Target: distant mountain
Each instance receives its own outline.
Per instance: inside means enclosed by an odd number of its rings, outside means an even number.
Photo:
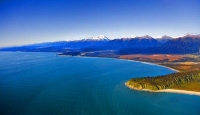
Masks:
[[[157,47],[159,46],[159,42],[155,39],[150,36],[146,35],[148,36],[137,37],[133,38],[126,38],[116,39],[109,41],[109,46],[114,49],[118,49],[119,51],[119,49],[130,48],[148,48]]]
[[[114,50],[118,52],[120,54],[168,54],[179,54],[196,53],[199,51],[200,47],[200,35],[188,35],[181,37],[177,38],[173,38],[166,35],[160,38],[156,39],[148,35],[144,36],[131,38],[132,37],[116,39],[111,40],[107,37],[103,35],[102,35],[95,37],[83,38],[85,39],[70,41],[66,41],[50,42],[34,44],[13,47],[1,48],[0,51],[16,51],[37,52],[54,52],[79,51],[86,52],[90,51],[109,50]]]
[[[173,39],[172,37],[165,35],[160,38],[157,38],[158,41],[162,44],[169,41]]]
[[[109,38],[104,35],[98,35],[100,36],[86,38],[85,38],[81,40],[90,41],[109,41]]]
[[[148,35],[144,35],[146,36],[136,37],[134,38],[146,39],[154,39],[154,38]]]
[[[58,52],[68,50],[78,50],[86,48],[91,47],[96,49],[96,47],[102,47],[109,41],[108,37],[101,35],[100,36],[94,37],[85,38],[80,40],[68,41],[49,42],[33,44],[20,46],[13,47],[1,48],[0,51],[19,51],[36,52]]]
[[[188,35],[174,39],[167,40],[166,42],[162,44],[157,47],[147,48],[130,48],[119,50],[119,54],[186,54],[195,53],[199,52],[200,46],[200,36],[198,35]],[[159,41],[158,38],[157,41]],[[167,39],[169,39],[168,37]]]
[[[182,37],[183,38],[192,38],[196,39],[200,38],[200,34],[192,35],[194,34],[188,34]]]
[[[161,48],[159,49],[163,49],[160,51],[163,52],[162,50],[167,50],[164,52],[169,53],[191,53],[198,52],[200,48],[200,35],[188,35],[178,38],[170,40],[163,44]]]

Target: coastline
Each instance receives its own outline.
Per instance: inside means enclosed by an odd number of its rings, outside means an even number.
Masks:
[[[145,64],[151,65],[160,66],[166,68],[167,68],[176,72],[180,72],[179,70],[163,65],[149,62],[142,61],[127,59],[116,58],[118,57],[115,58],[111,57],[97,57],[83,56],[75,56],[77,57],[81,57],[94,58],[104,58],[111,59],[109,58],[115,59],[128,61],[139,62]]]
[[[141,61],[134,60],[126,59],[121,59],[124,60],[128,60],[138,62],[140,62],[144,64],[153,65],[160,66],[166,68],[167,68],[176,72],[180,72],[180,71],[170,67],[158,64],[149,62]],[[119,57],[119,59],[120,59],[120,58]]]
[[[190,91],[185,90],[171,89],[155,90],[143,89],[138,89],[134,88],[126,83],[125,82],[125,86],[126,86],[131,89],[141,91],[145,91],[159,93],[160,91],[160,93],[164,92],[168,93],[172,93],[185,94],[193,95],[200,96],[200,92]]]
[[[181,72],[179,70],[166,66],[158,64],[155,64],[169,69],[170,69],[176,72]]]
[[[171,93],[184,94],[193,95],[200,96],[200,92],[190,91],[185,90],[171,89],[156,90],[142,89],[138,89],[134,88],[131,86],[127,85],[127,83],[125,83],[125,86],[131,89],[141,91],[155,92],[155,93],[159,92],[162,93],[166,92],[164,93]],[[149,62],[141,61],[134,60],[128,59],[122,59],[117,57],[115,58],[112,57],[112,59],[122,60],[127,61],[139,62],[145,64],[159,66],[166,68],[167,68],[174,71],[175,72],[180,72],[180,71],[170,67],[163,65]],[[97,57],[83,56],[79,56],[77,57],[96,58],[105,58],[109,59],[111,57]]]
[[[167,68],[176,72],[180,72],[180,71],[170,67],[159,64],[148,62],[143,61],[139,61],[135,60],[127,59],[116,58],[116,59],[129,61],[140,62],[144,64],[153,65],[160,66],[166,68]]]

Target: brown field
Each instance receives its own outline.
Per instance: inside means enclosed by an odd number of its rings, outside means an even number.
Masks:
[[[157,61],[162,61],[171,62],[175,62],[186,59],[191,58],[191,59],[195,59],[197,57],[190,55],[173,55],[161,54],[147,55],[137,54],[135,55],[122,55],[118,58],[123,59],[137,59],[142,60]]]
[[[145,55],[140,54],[136,54],[134,55],[120,55],[119,58],[122,59],[127,59],[141,61],[149,62],[158,64],[173,68],[174,69],[181,71],[199,70],[200,70],[200,56],[194,55],[177,55],[161,54]]]
[[[178,70],[181,71],[187,71],[196,70],[200,70],[200,64],[193,64],[189,65],[181,64],[175,64],[171,63],[173,64],[159,64],[162,65]]]

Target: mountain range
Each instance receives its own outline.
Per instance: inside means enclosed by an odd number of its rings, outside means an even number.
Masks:
[[[174,38],[167,36],[166,35],[160,38],[154,38],[148,35],[139,37],[129,38],[131,37],[114,39],[110,40],[107,36],[101,35],[96,37],[92,37],[86,38],[79,40],[67,41],[49,42],[33,44],[20,46],[8,47],[0,48],[0,51],[14,51],[35,52],[71,52],[75,51],[86,52],[94,51],[109,50],[113,50],[117,52],[119,54],[181,54],[198,53],[200,48],[200,35],[189,35],[189,34],[182,37]]]

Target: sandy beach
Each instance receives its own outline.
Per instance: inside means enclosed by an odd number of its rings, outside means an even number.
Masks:
[[[173,93],[185,94],[194,95],[200,96],[200,92],[191,91],[183,90],[174,89],[170,89],[156,90],[142,89],[138,89],[134,88],[126,83],[125,84],[126,86],[131,89],[136,90],[143,91],[156,92],[154,93],[159,92]]]
[[[196,95],[200,96],[200,92],[190,91],[184,90],[170,89],[166,89],[162,90],[155,91],[157,92],[163,92],[176,93],[185,94]]]

